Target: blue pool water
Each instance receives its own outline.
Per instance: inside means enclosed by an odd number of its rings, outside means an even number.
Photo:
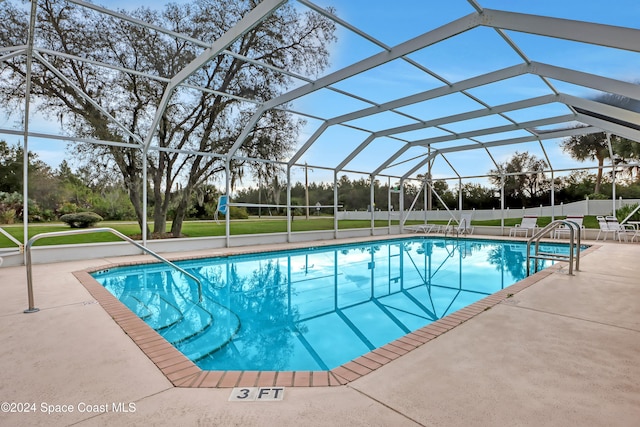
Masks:
[[[526,244],[519,242],[416,237],[414,238],[318,247],[308,249],[184,261],[176,263],[201,279],[204,288],[200,304],[197,285],[177,271],[163,264],[149,264],[116,268],[106,271],[93,273],[94,278],[134,312],[204,370],[330,370],[523,279],[526,274]],[[546,252],[568,253],[568,245],[546,244],[540,249]],[[540,260],[539,269],[547,266]]]

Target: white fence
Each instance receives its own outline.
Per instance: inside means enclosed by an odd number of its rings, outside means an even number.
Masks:
[[[551,217],[573,215],[612,215],[614,208],[614,200],[585,200],[552,206],[543,206],[532,208],[511,209],[506,208],[503,215],[500,209],[463,211],[464,213],[473,212],[473,220],[488,220],[506,218],[520,218],[526,215],[547,216]],[[451,217],[451,213],[458,219],[459,211],[451,209],[450,213],[445,210],[424,211],[420,210],[409,212],[407,219],[414,220],[447,220]],[[362,211],[339,211],[338,220],[367,220],[371,218],[370,212]],[[377,220],[399,220],[399,211],[376,211],[373,216]],[[627,205],[640,203],[640,199],[621,199],[615,199],[615,210]]]

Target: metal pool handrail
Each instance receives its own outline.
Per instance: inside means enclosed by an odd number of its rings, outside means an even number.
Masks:
[[[526,272],[528,277],[530,273],[530,259],[534,260],[543,259],[561,261],[568,261],[569,265],[569,275],[573,275],[574,251],[574,247],[576,248],[575,259],[575,269],[579,270],[580,249],[581,245],[580,231],[580,227],[575,221],[566,220],[557,220],[553,221],[536,233],[527,241],[526,252]],[[548,233],[563,225],[567,227],[569,231],[569,255],[565,255],[549,253],[544,253],[539,251],[539,243],[541,238]],[[535,248],[533,256],[530,252],[530,246],[535,241]],[[537,261],[536,263],[536,272],[537,270]]]
[[[132,244],[152,256],[176,269],[193,280],[198,284],[199,302],[202,302],[202,284],[199,279],[187,271],[161,256],[114,229],[106,227],[100,228],[74,230],[66,231],[41,233],[32,237],[25,246],[25,261],[27,273],[28,299],[29,307],[23,313],[32,313],[40,310],[34,306],[34,301],[32,281],[32,272],[31,247],[34,242],[42,238],[62,236],[77,234],[87,234],[97,232],[109,232]]]

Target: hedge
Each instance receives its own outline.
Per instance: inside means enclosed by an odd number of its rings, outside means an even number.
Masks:
[[[73,213],[62,215],[60,218],[61,221],[66,223],[72,228],[86,228],[90,227],[104,219],[101,216],[93,212],[81,212],[79,213]]]

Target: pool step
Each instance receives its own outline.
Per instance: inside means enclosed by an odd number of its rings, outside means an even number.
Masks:
[[[121,296],[120,301],[126,306],[135,314],[143,320],[147,321],[153,314],[148,306],[144,302],[139,299],[137,295],[128,293]]]
[[[137,315],[189,358],[195,362],[215,352],[231,341],[240,328],[240,320],[236,314],[204,295],[201,303],[196,304],[197,296],[190,287],[173,286],[174,293],[143,291],[132,292],[121,298],[121,301]]]
[[[154,329],[159,330],[170,327],[180,321],[182,316],[178,308],[164,297],[155,292],[145,291],[140,291],[132,292],[125,294],[120,297],[120,301]]]
[[[168,328],[178,323],[182,318],[182,314],[178,308],[164,297],[160,295],[155,296],[157,303],[152,307],[153,316],[147,323],[153,328],[157,330]]]
[[[196,304],[192,303],[189,307],[183,308],[180,321],[168,328],[159,331],[164,338],[172,344],[175,345],[189,340],[206,330],[214,323],[214,316],[207,310],[201,307]]]
[[[241,326],[240,320],[237,315],[223,306],[205,297],[203,303],[212,314],[213,318],[213,323],[208,328],[192,338],[177,345],[177,347],[184,355],[195,362],[217,351],[231,341]]]
[[[178,322],[182,316],[179,310],[173,305],[156,293],[145,291],[139,291],[121,296],[120,300],[137,315],[154,329],[158,330],[169,327]]]

